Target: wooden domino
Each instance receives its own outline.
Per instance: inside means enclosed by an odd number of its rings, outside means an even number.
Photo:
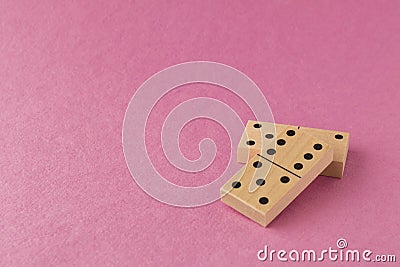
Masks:
[[[289,125],[268,123],[249,120],[239,143],[237,153],[237,160],[241,163],[246,163],[251,158],[263,150],[264,146],[268,145],[268,139],[274,137],[274,126],[275,128],[275,136],[280,134]],[[333,161],[321,174],[321,175],[333,177],[342,178],[346,161],[349,141],[349,134],[350,133],[330,130],[325,130],[313,128],[292,126],[329,144],[333,148],[334,152]]]
[[[272,142],[260,152],[252,157],[245,166],[238,171],[221,189],[222,201],[246,216],[265,227],[292,202],[333,160],[333,148],[326,142],[308,134],[301,128],[290,126],[283,129],[276,139],[277,145]],[[257,190],[250,192],[251,182],[257,187]]]

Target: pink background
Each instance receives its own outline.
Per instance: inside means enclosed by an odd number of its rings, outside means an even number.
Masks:
[[[399,254],[399,159],[400,45],[400,3],[396,1],[274,1],[266,3],[259,1],[186,1],[15,1],[0,2],[0,146],[0,265],[151,265],[164,264],[204,265],[208,263],[251,265],[258,263],[256,253],[266,245],[276,249],[323,249],[336,246],[336,239],[344,237],[352,249],[369,249],[379,254]],[[346,131],[351,133],[350,150],[343,180],[320,177],[308,188],[267,228],[260,227],[220,202],[193,209],[176,208],[158,202],[142,192],[132,179],[126,166],[122,150],[121,135],[124,112],[135,90],[154,73],[168,66],[191,60],[206,60],[224,63],[243,71],[257,83],[267,97],[277,122]],[[184,153],[193,159],[198,156],[197,141],[206,136],[215,138],[219,148],[217,162],[201,176],[180,178],[162,156],[154,159],[161,173],[170,174],[170,179],[183,184],[205,184],[215,178],[227,162],[227,135],[215,123],[196,121],[184,128],[181,138]],[[148,133],[153,157],[161,152],[159,136],[163,118],[176,103],[197,96],[211,96],[223,100],[241,112],[244,120],[248,111],[235,97],[209,86],[192,85],[177,89],[160,102],[151,118],[152,131]]]

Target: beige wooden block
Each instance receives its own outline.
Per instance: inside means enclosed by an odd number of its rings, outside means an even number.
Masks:
[[[260,122],[249,120],[242,135],[241,139],[238,146],[237,154],[237,158],[238,162],[242,163],[246,163],[249,159],[253,157],[258,153],[260,153],[262,147],[264,147],[268,142],[268,144],[275,140],[276,135],[283,131],[287,126],[277,124]]]
[[[288,127],[277,136],[277,140],[285,140],[285,145],[276,145],[275,149],[272,145],[269,149],[273,149],[275,153],[271,150],[269,154],[264,151],[259,155],[253,156],[246,165],[237,172],[221,189],[222,201],[251,219],[265,227],[277,216],[333,161],[333,150],[326,142],[309,135],[302,130],[295,127]],[[250,192],[249,190],[252,186],[256,186],[257,190]]]
[[[277,141],[275,137],[281,133],[289,125],[268,123],[249,120],[239,143],[237,152],[238,162],[245,163],[255,155],[270,146],[271,141]],[[342,178],[346,161],[349,141],[349,133],[331,130],[324,130],[315,128],[291,126],[292,127],[299,128],[303,130],[307,133],[318,138],[327,143],[334,149],[334,156],[333,161],[320,175]],[[254,127],[255,124],[258,127]]]

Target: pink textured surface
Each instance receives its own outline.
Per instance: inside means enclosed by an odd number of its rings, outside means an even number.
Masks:
[[[399,253],[399,161],[400,43],[400,5],[398,1],[280,1],[264,3],[256,1],[190,1],[28,1],[1,1],[0,8],[0,146],[0,266],[33,265],[170,265],[174,264],[203,265],[210,263],[253,265],[258,262],[256,252],[265,245],[278,249],[323,249],[333,245],[339,237],[347,238],[350,248],[370,249],[377,253]],[[196,209],[176,208],[159,203],[141,191],[130,176],[125,163],[121,143],[121,131],[125,109],[137,87],[154,73],[168,66],[190,60],[209,60],[228,64],[246,73],[259,85],[268,99],[277,122],[347,131],[351,133],[350,150],[343,180],[320,177],[265,230],[219,202]],[[216,137],[220,149],[216,164],[202,178],[206,182],[224,167],[227,159],[224,155],[226,135],[211,122],[195,122],[182,133],[182,142],[189,157],[197,158],[197,140],[207,135]],[[235,98],[203,87],[200,93],[178,90],[159,107],[160,115],[169,110],[172,102],[198,95],[212,95],[235,105]],[[166,172],[172,166],[157,158],[161,171]],[[159,133],[150,133],[156,152]],[[162,121],[162,115],[153,117],[155,130]],[[247,108],[236,107],[245,114]]]

